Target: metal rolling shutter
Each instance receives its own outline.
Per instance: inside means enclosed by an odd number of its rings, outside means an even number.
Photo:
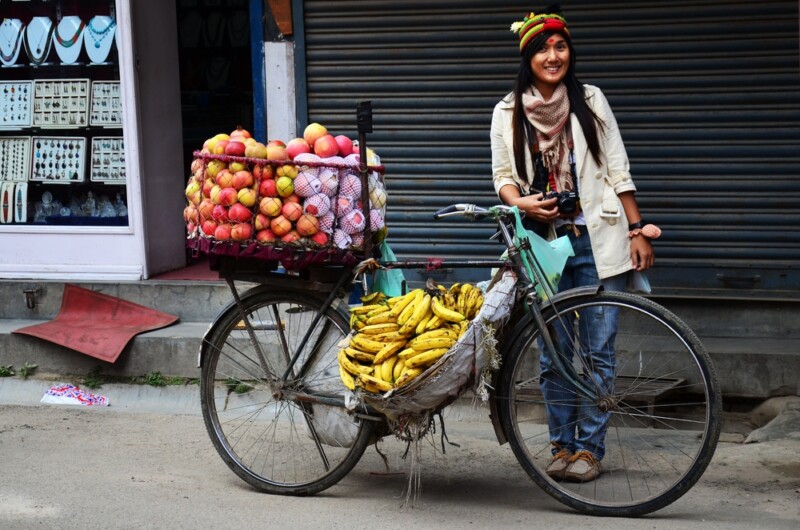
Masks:
[[[800,88],[798,82],[798,1],[708,1],[658,2],[570,2],[566,11],[579,55],[579,77],[604,89],[620,124],[639,191],[637,197],[646,216],[665,230],[656,245],[658,265],[650,275],[657,294],[798,298],[800,234],[795,224],[800,208]],[[400,258],[450,257],[481,258],[497,255],[498,245],[487,241],[492,228],[463,221],[432,223],[431,212],[455,201],[490,205],[496,200],[490,181],[489,124],[494,103],[511,89],[518,62],[514,38],[507,27],[532,6],[529,2],[352,0],[294,2],[303,9],[308,119],[354,135],[354,103],[365,98],[373,101],[375,133],[368,139],[388,167],[390,243]]]

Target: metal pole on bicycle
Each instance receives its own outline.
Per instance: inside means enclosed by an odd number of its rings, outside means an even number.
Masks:
[[[360,159],[359,166],[361,181],[361,194],[362,210],[364,214],[365,225],[364,230],[364,259],[372,258],[373,244],[370,221],[370,199],[368,159],[366,141],[366,134],[373,132],[372,121],[372,110],[371,101],[362,101],[357,104],[357,120],[359,151],[359,155]]]

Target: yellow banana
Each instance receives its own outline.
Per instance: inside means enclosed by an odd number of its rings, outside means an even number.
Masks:
[[[366,305],[367,304],[380,304],[385,300],[386,296],[385,294],[379,291],[375,291],[367,295],[361,297],[361,302]]]
[[[450,348],[437,348],[424,351],[415,356],[411,357],[405,359],[405,363],[406,369],[411,368],[418,368],[422,366],[427,366],[441,358]]]
[[[361,373],[367,373],[372,371],[371,367],[361,365],[357,363],[352,362],[345,354],[344,350],[340,350],[338,355],[338,359],[340,366],[353,375],[357,375]]]
[[[407,306],[414,300],[416,295],[416,291],[410,291],[404,295],[392,305],[391,312],[397,318]]]
[[[377,308],[372,310],[367,313],[366,314],[367,318],[370,318],[379,314],[381,314],[390,311],[390,307],[386,305],[381,305]]]
[[[371,304],[369,305],[364,305],[350,308],[351,314],[361,315],[365,315],[371,311],[375,310],[383,306],[379,304]]]
[[[450,322],[459,322],[465,319],[463,314],[459,312],[449,309],[441,304],[438,298],[434,298],[431,307],[434,313],[441,318]]]
[[[426,331],[431,331],[439,329],[445,321],[438,316],[439,315],[434,314],[431,318],[426,325]]]
[[[453,330],[445,328],[440,328],[417,335],[414,339],[413,338],[409,346],[414,342],[420,341],[428,339],[445,337],[455,339],[457,338],[457,333]]]
[[[359,333],[351,337],[351,345],[359,349],[368,353],[376,353],[380,351],[383,347],[384,343],[372,340],[366,336]]]
[[[455,294],[449,292],[444,298],[442,305],[449,309],[454,310],[456,309],[457,305]]]
[[[386,392],[393,389],[393,385],[392,384],[376,377],[365,374],[360,374],[359,379],[366,385],[372,385],[376,388],[381,392]]]
[[[352,375],[340,364],[339,367],[339,371],[340,377],[346,388],[353,390],[355,389],[355,381]]]
[[[383,380],[391,383],[394,380],[393,375],[394,367],[398,360],[397,356],[392,356],[387,359],[380,365],[381,377]]]
[[[416,308],[422,300],[424,296],[424,292],[421,288],[414,291],[414,297],[411,303],[407,305],[399,315],[398,314],[397,320],[398,324],[403,325],[407,322],[414,313]]]
[[[343,350],[347,356],[358,361],[367,363],[372,364],[376,354],[367,353],[351,347],[347,347]]]
[[[395,323],[383,323],[379,324],[366,325],[360,329],[360,332],[365,335],[373,335],[397,331],[401,327]]]
[[[426,293],[422,295],[421,301],[417,302],[414,307],[414,311],[405,323],[402,324],[399,331],[402,334],[413,332],[427,313],[430,307],[431,300],[431,296]]]
[[[395,388],[400,388],[404,386],[423,372],[423,370],[419,368],[411,369],[405,368],[399,377],[395,380]]]
[[[453,283],[450,288],[449,287],[448,293],[455,295],[460,290],[461,284],[459,283]]]
[[[403,359],[407,358],[408,357],[417,355],[419,352],[411,347],[407,347],[399,352],[397,355],[398,358]]]
[[[405,366],[405,360],[396,356],[396,361],[393,367],[392,381],[396,381],[400,376]]]
[[[436,338],[430,338],[422,340],[415,340],[409,343],[409,347],[419,352],[427,350],[442,348],[449,349],[456,341],[456,339],[447,337],[438,337]]]
[[[405,341],[400,341],[387,344],[377,353],[373,361],[373,365],[378,365],[382,363],[387,359],[393,356],[402,349],[406,345]]]
[[[435,316],[429,308],[426,314],[419,323],[416,327],[415,334],[419,335],[425,332],[426,327],[431,318]]]
[[[385,311],[372,315],[374,316],[369,316],[365,323],[368,325],[375,325],[389,323],[396,323],[397,317],[389,311]]]

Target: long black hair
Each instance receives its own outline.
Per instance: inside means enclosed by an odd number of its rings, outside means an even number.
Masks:
[[[531,60],[534,55],[555,32],[551,31],[544,31],[533,38],[524,48],[513,92],[514,96],[514,107],[512,120],[514,161],[518,176],[525,182],[533,183],[533,176],[528,176],[525,160],[526,149],[530,150],[531,158],[534,159],[533,142],[537,140],[533,127],[527,118],[521,96],[533,87],[535,79],[531,66]],[[575,74],[576,55],[570,37],[566,33],[558,32],[565,39],[570,51],[570,64],[563,82],[567,89],[571,112],[575,114],[580,124],[589,149],[595,162],[600,163],[601,150],[598,133],[605,125],[586,103],[583,84],[579,81]]]

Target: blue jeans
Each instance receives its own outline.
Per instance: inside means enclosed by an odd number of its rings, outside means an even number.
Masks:
[[[559,374],[554,371],[551,358],[546,348],[542,348],[540,385],[544,396],[551,441],[554,455],[558,449],[566,449],[573,453],[582,450],[590,451],[598,460],[603,458],[605,451],[604,441],[610,416],[610,412],[601,412],[595,405],[575,394]],[[573,330],[575,315],[562,315],[562,324],[554,322],[556,348],[561,351],[565,362],[571,363],[576,350],[581,357],[584,379],[592,378],[596,384],[591,386],[612,392],[615,369],[615,340],[618,327],[619,311],[608,307],[581,310],[579,314],[577,339]],[[571,230],[567,231],[576,254],[568,260],[559,285],[559,292],[575,287],[602,284],[605,290],[625,290],[628,272],[600,281],[586,228],[580,225],[581,234],[576,237]]]

